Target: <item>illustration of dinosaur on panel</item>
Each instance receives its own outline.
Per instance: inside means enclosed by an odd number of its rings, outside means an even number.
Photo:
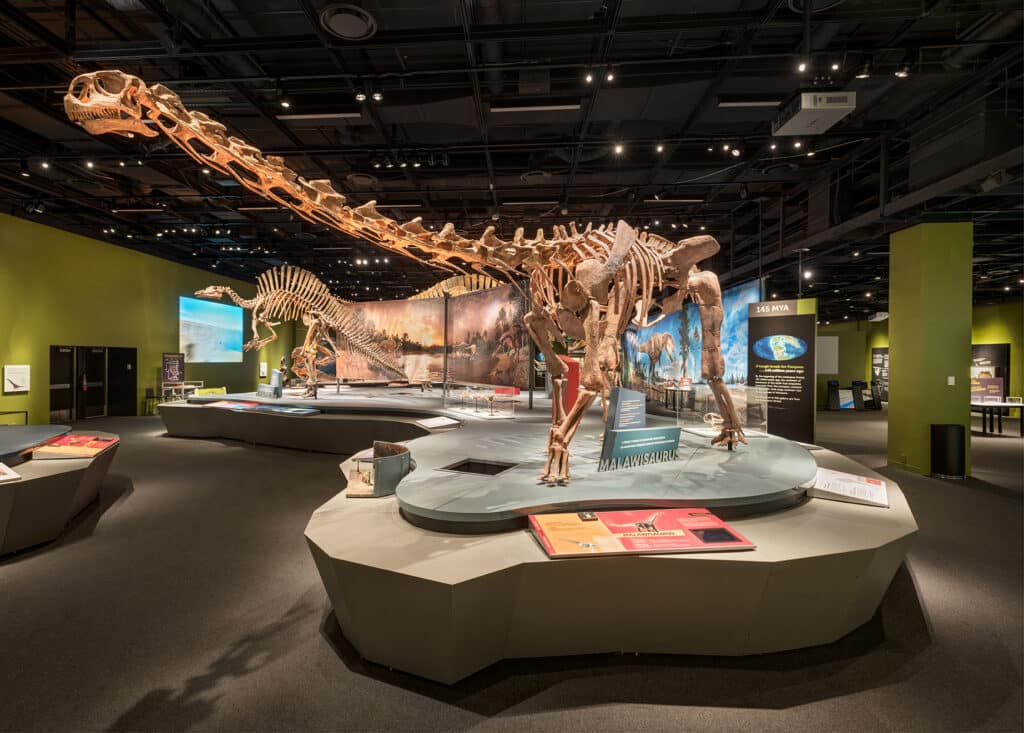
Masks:
[[[196,297],[218,300],[225,295],[238,306],[251,311],[252,339],[244,345],[244,351],[258,350],[278,337],[274,328],[284,321],[302,319],[308,330],[303,345],[295,350],[293,371],[297,369],[306,376],[306,396],[316,396],[317,364],[329,357],[337,360],[339,355],[336,344],[342,339],[349,350],[363,356],[372,364],[400,379],[406,379],[403,368],[376,343],[348,303],[332,295],[327,286],[312,273],[301,268],[286,265],[269,269],[257,277],[257,291],[253,298],[245,299],[228,286],[212,285],[195,292]],[[261,326],[269,330],[269,335],[261,335]]]
[[[296,213],[307,220],[365,240],[387,250],[461,275],[496,275],[512,282],[524,275],[529,279],[531,307],[523,322],[544,357],[552,378],[552,422],[548,438],[547,460],[539,478],[552,484],[569,481],[569,446],[590,404],[618,381],[618,339],[631,321],[646,327],[657,294],[672,291],[662,308],[662,315],[679,309],[686,298],[693,298],[699,305],[704,342],[704,372],[723,419],[722,430],[711,442],[731,448],[747,441],[724,381],[725,365],[720,352],[720,331],[723,313],[717,275],[697,269],[697,264],[718,252],[719,244],[712,236],[698,236],[675,243],[659,236],[638,232],[624,221],[598,228],[554,225],[549,239],[541,229],[529,239],[520,226],[511,240],[502,240],[491,225],[476,239],[462,237],[449,222],[438,233],[424,228],[420,217],[401,224],[377,211],[375,201],[351,208],[327,179],[308,181],[286,166],[281,156],[264,156],[256,147],[227,133],[225,126],[200,112],[187,110],[178,96],[160,83],[149,86],[138,77],[118,71],[98,71],[75,77],[64,100],[67,116],[92,134],[113,133],[128,137],[165,135],[197,162],[234,178],[245,188]],[[580,387],[575,404],[564,410],[561,397],[567,369],[557,357],[552,344],[569,336],[586,344]]]

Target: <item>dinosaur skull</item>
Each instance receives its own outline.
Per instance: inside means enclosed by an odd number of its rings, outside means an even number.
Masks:
[[[138,77],[117,71],[100,71],[78,75],[73,79],[64,98],[65,111],[70,119],[83,127],[91,134],[113,133],[131,138],[137,133],[146,137],[155,137],[158,133],[143,124],[140,95],[146,94],[146,84]]]
[[[219,300],[222,296],[225,290],[224,286],[212,285],[194,292],[195,296],[199,298],[215,300]]]

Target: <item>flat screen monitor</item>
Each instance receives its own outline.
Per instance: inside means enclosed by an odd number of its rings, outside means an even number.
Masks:
[[[237,306],[205,300],[181,296],[179,300],[179,351],[185,354],[186,363],[237,363],[243,361],[243,309]]]

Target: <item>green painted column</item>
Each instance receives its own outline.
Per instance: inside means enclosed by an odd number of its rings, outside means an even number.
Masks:
[[[890,236],[889,338],[890,364],[888,459],[890,465],[923,474],[931,473],[930,425],[944,423],[965,425],[968,472],[970,468],[970,430],[969,381],[971,353],[973,224],[967,223],[918,224]]]

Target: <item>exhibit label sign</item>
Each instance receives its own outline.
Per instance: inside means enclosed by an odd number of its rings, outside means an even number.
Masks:
[[[184,353],[174,353],[164,352],[162,355],[162,382],[167,383],[180,383],[184,381],[185,359]]]
[[[530,515],[529,520],[534,535],[551,558],[575,557],[583,555],[610,555],[660,553],[680,553],[755,549],[756,545],[705,508],[684,508],[680,509],[651,509]]]
[[[768,414],[768,432],[796,441],[814,442],[816,303],[815,299],[802,299],[749,304],[748,370],[747,385],[765,389],[767,394]]]
[[[888,393],[889,379],[889,351],[888,347],[874,347],[872,350],[872,381],[877,384],[880,400],[887,402],[889,399]]]
[[[628,468],[677,459],[680,434],[680,426],[646,427],[645,397],[642,393],[620,387],[614,387],[609,398],[609,415],[605,431],[598,471],[606,471]]]

